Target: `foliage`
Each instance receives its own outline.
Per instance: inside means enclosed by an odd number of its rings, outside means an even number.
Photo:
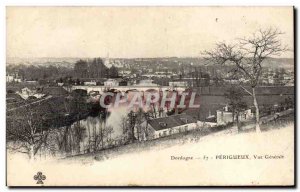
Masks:
[[[234,122],[234,118],[236,121],[236,125],[237,123],[238,128],[240,128],[239,123],[239,116],[240,112],[241,112],[247,109],[247,105],[243,100],[243,94],[242,90],[239,89],[233,86],[229,88],[225,94],[226,99],[230,102],[228,103],[232,110],[233,118],[232,122]]]

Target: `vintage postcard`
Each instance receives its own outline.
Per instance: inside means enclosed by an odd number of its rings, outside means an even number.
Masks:
[[[6,11],[6,142],[7,186],[206,186],[295,186],[295,104],[294,21],[294,7],[21,7],[7,6]]]

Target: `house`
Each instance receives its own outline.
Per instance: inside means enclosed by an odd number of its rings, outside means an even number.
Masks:
[[[124,80],[123,80],[119,82],[119,86],[127,86],[128,85],[128,81]]]
[[[169,86],[176,87],[187,87],[188,85],[189,84],[185,81],[172,81],[174,82],[169,82]]]
[[[91,91],[90,90],[89,95],[92,96],[100,95],[100,92],[98,91]]]
[[[30,89],[26,87],[24,88],[22,88],[20,92],[17,92],[18,96],[19,95],[24,99],[26,99],[30,96],[35,94],[35,92]]]
[[[19,78],[16,74],[14,75],[6,75],[6,82],[9,83],[14,82],[18,82],[18,83],[22,82],[21,78]]]
[[[204,121],[198,121],[197,124],[202,128],[209,128],[216,127],[218,124],[216,122]]]
[[[38,92],[34,89],[35,90],[32,90],[27,87],[23,88],[22,88],[20,92],[18,91],[19,92],[15,92],[22,97],[22,98],[26,100],[30,98],[41,98],[46,94],[40,93],[36,93]]]
[[[120,75],[125,76],[129,75],[130,73],[131,75],[131,71],[129,70],[120,70],[120,73],[119,71]]]
[[[115,79],[108,79],[108,80],[104,82],[104,86],[110,87],[114,86],[118,86],[119,84],[119,82]]]
[[[198,121],[198,125],[203,128],[207,128],[214,127],[218,125],[216,120],[216,116],[211,114],[211,112],[209,109],[209,114],[205,119],[204,121]]]
[[[147,72],[149,73],[153,73],[153,69],[151,68],[147,68]]]
[[[38,82],[34,80],[26,80],[26,83],[31,84],[37,84]]]
[[[22,82],[22,79],[20,78],[16,78],[15,77],[14,82],[18,82],[18,83]]]
[[[10,75],[7,75],[6,78],[6,82],[13,82],[14,80],[14,76]]]
[[[224,124],[222,125],[235,121],[236,116],[233,119],[233,113],[231,109],[231,108],[226,105],[226,106],[219,110],[217,110],[217,124],[219,125]],[[245,121],[249,119],[253,118],[253,112],[252,114],[251,109],[247,109],[239,113],[239,117],[238,118],[240,122]]]
[[[96,86],[97,85],[96,81],[87,81],[83,83],[85,84],[83,85],[90,86]]]
[[[147,86],[157,87],[160,85],[153,83],[153,80],[149,79],[143,79],[145,80],[140,80],[139,84],[135,85],[138,86],[146,86],[149,87]]]
[[[148,140],[155,139],[178,133],[189,131],[195,129],[197,126],[197,120],[190,116],[186,114],[177,114],[179,115],[174,115],[166,117],[151,119],[142,123],[141,126],[142,128],[147,130],[147,135],[143,135],[140,140]]]

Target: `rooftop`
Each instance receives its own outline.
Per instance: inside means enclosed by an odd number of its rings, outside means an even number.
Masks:
[[[47,94],[55,96],[67,95],[68,93],[64,88],[60,87],[43,87],[40,89],[40,93]]]
[[[186,114],[177,114],[179,115],[174,115],[166,117],[158,118],[149,120],[148,122],[156,131],[170,128],[185,125],[185,124],[196,123],[197,121],[197,120],[190,116]]]

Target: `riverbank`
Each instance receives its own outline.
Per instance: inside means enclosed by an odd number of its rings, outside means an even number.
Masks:
[[[133,143],[109,149],[98,151],[92,153],[79,155],[65,158],[59,161],[65,161],[86,163],[90,163],[94,161],[100,161],[109,160],[117,157],[123,155],[148,151],[159,150],[165,149],[171,147],[175,147],[183,145],[187,143],[197,143],[215,136],[229,136],[238,134],[237,127],[234,125],[230,125],[226,126],[221,126],[213,128],[205,128],[194,130],[189,132],[181,133],[162,138],[157,139],[143,142]],[[286,115],[281,115],[280,118],[270,120],[261,125],[261,130],[264,132],[269,131],[275,129],[280,129],[285,126],[293,124],[294,120],[294,113],[283,113]],[[250,122],[243,127],[240,135],[255,131],[255,126],[254,122]]]
[[[69,181],[71,176],[73,181],[79,186],[97,186],[95,185],[110,186],[113,182],[114,186],[126,186],[130,185],[139,186],[153,186],[161,184],[175,186],[189,185],[187,186],[240,185],[293,185],[294,179],[294,125],[293,120],[280,124],[271,122],[262,126],[262,134],[257,134],[253,132],[238,134],[227,129],[201,137],[198,141],[194,140],[187,140],[191,135],[187,134],[184,140],[174,138],[177,144],[167,146],[162,144],[169,139],[157,141],[156,145],[141,148],[140,144],[129,145],[118,149],[110,150],[68,158],[59,161],[55,160],[40,161],[32,162],[28,167],[28,161],[8,154],[9,161],[7,166],[10,171],[8,175],[8,180],[11,181],[17,176],[22,179],[20,184],[33,183],[32,175],[36,174],[36,170],[42,171],[49,179],[46,184],[54,183],[58,186],[62,185],[67,186],[71,185]],[[236,159],[230,158],[238,156],[243,157],[249,157],[249,159]],[[255,159],[255,155],[263,158],[261,159]],[[105,157],[101,161],[100,157]],[[131,151],[126,150],[130,147]],[[274,174],[276,172],[281,174]]]

